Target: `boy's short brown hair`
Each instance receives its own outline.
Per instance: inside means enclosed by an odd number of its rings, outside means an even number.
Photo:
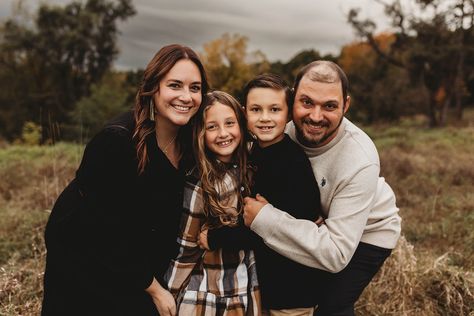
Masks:
[[[286,103],[288,107],[288,113],[291,115],[293,104],[293,95],[292,91],[287,83],[283,78],[278,75],[269,73],[265,73],[255,77],[246,84],[243,91],[243,97],[242,104],[244,108],[246,107],[247,99],[249,93],[251,89],[256,88],[268,88],[276,90],[283,90],[285,93],[285,97]]]

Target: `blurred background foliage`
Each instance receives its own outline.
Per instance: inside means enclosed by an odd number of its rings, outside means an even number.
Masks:
[[[349,77],[353,102],[349,114],[374,140],[380,152],[381,172],[395,191],[403,220],[402,237],[392,255],[358,302],[356,309],[357,315],[474,315],[474,146],[472,140],[474,136],[474,0],[402,0],[410,12],[397,0],[388,3],[372,0],[382,5],[393,27],[391,32],[375,33],[376,26],[373,21],[360,18],[361,12],[355,9],[348,12],[347,19],[360,39],[343,46],[338,54],[322,56],[317,50],[303,50],[287,61],[269,61],[263,51],[249,51],[247,37],[237,34],[226,34],[205,44],[200,51],[212,88],[226,91],[238,97],[245,82],[260,72],[279,73],[291,84],[300,67],[316,59],[328,59],[340,64]],[[117,23],[133,17],[135,10],[131,0],[73,0],[65,6],[40,5],[38,11],[31,14],[20,7],[0,26],[0,315],[38,315],[41,304],[45,251],[43,237],[44,227],[54,201],[73,176],[82,156],[83,145],[107,120],[131,107],[143,73],[142,69],[122,71],[112,68],[117,55]]]
[[[351,119],[366,123],[397,121],[402,117],[422,114],[428,118],[427,124],[433,128],[462,120],[465,108],[473,104],[474,80],[474,38],[473,34],[474,14],[473,0],[454,0],[449,2],[438,0],[410,0],[410,11],[406,11],[399,0],[388,3],[373,0],[384,6],[386,16],[391,22],[393,31],[375,34],[376,25],[373,21],[360,18],[360,11],[354,8],[347,14],[347,19],[361,40],[343,46],[339,54],[322,56],[317,50],[303,50],[287,61],[269,61],[263,51],[248,51],[248,37],[237,34],[226,34],[203,45],[200,54],[207,70],[212,88],[224,90],[240,98],[242,86],[254,75],[264,72],[274,72],[280,74],[291,84],[300,67],[316,59],[328,59],[339,63],[350,77],[353,105],[350,112]],[[118,54],[117,39],[118,32],[117,23],[131,18],[135,13],[132,1],[87,0],[74,1],[64,6],[41,5],[34,15],[24,11],[21,6],[0,25],[0,135],[6,141],[21,140],[25,125],[33,123],[40,127],[42,144],[60,140],[85,141],[94,134],[107,119],[132,105],[136,89],[141,79],[142,70],[118,71],[112,67]]]

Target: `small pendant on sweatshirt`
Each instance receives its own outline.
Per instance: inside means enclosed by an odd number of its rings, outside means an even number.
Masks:
[[[326,179],[323,177],[321,181],[321,187],[324,187],[326,184]]]

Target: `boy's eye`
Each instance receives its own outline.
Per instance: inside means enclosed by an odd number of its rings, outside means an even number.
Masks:
[[[258,112],[260,109],[256,107],[252,108],[250,108],[250,111],[253,112]]]
[[[281,109],[277,107],[273,107],[272,109],[271,107],[271,112],[277,112],[281,111]]]

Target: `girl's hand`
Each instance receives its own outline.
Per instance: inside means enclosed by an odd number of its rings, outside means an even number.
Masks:
[[[208,233],[208,229],[206,229],[201,231],[198,237],[198,244],[200,248],[206,250],[210,250],[208,243],[207,235]]]
[[[151,296],[151,297],[160,315],[165,316],[176,316],[176,304],[174,298],[171,293],[160,285],[154,277],[152,283],[145,291]]]

